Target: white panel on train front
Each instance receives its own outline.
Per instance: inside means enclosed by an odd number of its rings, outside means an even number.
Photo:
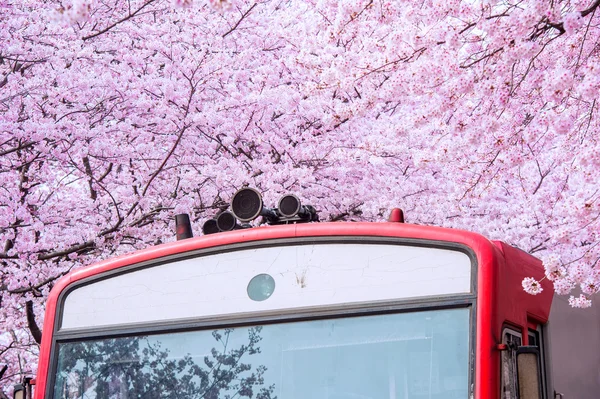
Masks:
[[[211,317],[233,314],[356,303],[469,293],[471,289],[471,260],[465,253],[445,249],[378,244],[338,243],[266,247],[219,253],[145,268],[119,275],[76,288],[65,298],[60,329],[100,327],[183,319]]]

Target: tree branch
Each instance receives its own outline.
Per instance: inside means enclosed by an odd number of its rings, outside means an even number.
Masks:
[[[408,63],[413,59],[417,59],[428,49],[425,47],[421,47],[413,52],[410,56],[403,57],[399,59],[392,61],[386,63],[376,68],[365,73],[361,76],[355,79],[355,81],[361,80],[371,74],[381,71],[387,67],[391,65],[395,65],[402,62]]]
[[[159,167],[153,174],[146,185],[142,193],[143,197],[146,193],[152,182],[156,177],[162,170],[174,152],[182,138],[185,131],[186,131],[188,127],[186,124],[181,130],[178,136],[176,141],[171,149]]]
[[[33,308],[33,302],[29,299],[26,303],[26,313],[28,326],[31,333],[34,339],[37,344],[41,344],[42,337],[42,333],[35,319],[35,316]]]
[[[67,273],[69,271],[65,271],[54,277],[51,277],[41,282],[34,286],[27,287],[23,287],[12,290],[6,290],[11,294],[20,294],[32,291],[36,291],[43,286],[61,277]],[[0,286],[0,289],[6,289],[6,287],[4,286]]]
[[[148,0],[147,2],[142,5],[142,6],[132,13],[129,13],[129,15],[121,19],[96,33],[83,37],[82,40],[88,40],[92,38],[96,37],[110,30],[116,26],[134,17],[135,16],[146,7],[156,1],[157,0]]]
[[[531,35],[530,39],[534,39],[540,36],[544,32],[552,28],[559,30],[559,36],[565,33],[564,22],[554,23],[549,22],[545,17],[541,22],[543,23],[545,19],[545,25],[540,27]],[[595,11],[600,5],[600,0],[596,0],[595,2],[591,4],[588,8],[580,12],[581,17],[583,18],[595,12]]]
[[[48,260],[52,258],[68,255],[68,254],[90,248],[93,248],[95,245],[94,241],[90,240],[81,244],[75,245],[67,249],[61,251],[57,251],[39,255],[38,258],[40,260]],[[102,236],[102,233],[98,234]]]
[[[37,142],[26,142],[22,144],[21,144],[16,147],[11,148],[7,150],[3,151],[0,152],[0,156],[2,156],[10,154],[10,153],[25,149],[34,145]]]
[[[466,69],[488,58],[493,56],[499,52],[504,50],[504,48],[502,47],[497,49],[492,52],[485,55],[465,65],[460,65],[460,68],[465,69]]]
[[[97,182],[102,182],[102,180],[108,176],[112,170],[113,166],[113,165],[112,161],[108,166],[106,170],[97,180]]]
[[[596,0],[593,4],[589,5],[591,6],[581,12],[581,16],[584,17],[594,12],[600,5],[600,0]]]
[[[233,27],[228,31],[221,36],[224,38],[235,30],[237,29],[237,28],[240,24],[249,14],[257,5],[259,3],[254,3],[241,17]]]
[[[97,193],[93,186],[94,177],[90,162],[89,163],[89,159],[86,155],[82,160],[85,168],[85,171],[88,177],[88,183],[90,191],[90,195],[91,199],[95,201],[97,198]]]

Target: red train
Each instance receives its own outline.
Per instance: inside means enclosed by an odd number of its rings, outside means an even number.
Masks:
[[[465,399],[596,398],[598,381],[589,375],[598,369],[598,360],[582,372],[586,381],[577,383],[570,376],[574,366],[559,360],[560,351],[573,351],[560,340],[571,340],[567,328],[549,331],[567,318],[596,323],[596,330],[581,338],[594,344],[598,326],[591,312],[579,314],[555,304],[550,319],[553,291],[548,281],[539,295],[533,296],[522,291],[521,282],[525,277],[543,278],[542,262],[512,246],[465,231],[405,224],[398,209],[387,223],[301,223],[316,220],[315,209],[301,205],[296,197],[288,196],[274,209],[265,208],[257,191],[243,188],[233,199],[233,213],[223,213],[205,225],[205,232],[230,231],[181,240],[102,262],[67,275],[55,286],[48,300],[34,397],[38,399],[105,398],[143,398],[374,399],[455,398]],[[261,215],[273,226],[249,227],[243,224]],[[28,397],[32,388],[27,383],[16,390],[16,397]],[[186,222],[177,228],[180,236],[191,236]]]

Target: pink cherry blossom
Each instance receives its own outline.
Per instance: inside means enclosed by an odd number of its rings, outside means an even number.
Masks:
[[[576,12],[569,12],[564,15],[563,20],[564,28],[567,34],[572,34],[578,29],[583,26],[584,22],[585,22],[580,12],[574,11]]]
[[[572,307],[577,308],[589,308],[592,304],[591,300],[590,300],[584,295],[582,294],[578,297],[570,296],[569,301],[569,303]]]
[[[528,293],[534,295],[536,295],[542,292],[543,290],[541,283],[533,278],[528,277],[523,280],[522,285],[524,290]]]

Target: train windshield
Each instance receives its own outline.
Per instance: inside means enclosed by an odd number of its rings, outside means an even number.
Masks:
[[[300,321],[240,327],[130,336],[78,341],[58,342],[58,357],[52,396],[57,399],[196,398],[210,399],[243,398],[272,399],[353,399],[468,398],[470,365],[470,307]]]

